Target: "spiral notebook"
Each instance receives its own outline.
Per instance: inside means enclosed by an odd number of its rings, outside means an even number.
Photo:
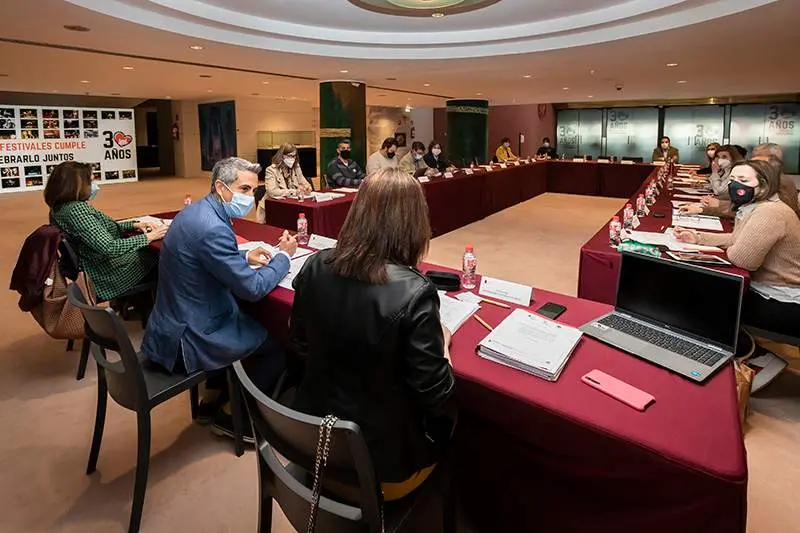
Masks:
[[[558,323],[521,309],[516,309],[479,343],[477,351],[478,355],[484,358],[536,376],[549,381],[557,380],[581,338],[582,334],[578,329]]]

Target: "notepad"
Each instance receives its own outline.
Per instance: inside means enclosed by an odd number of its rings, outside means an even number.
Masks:
[[[360,190],[356,188],[344,187],[340,187],[342,188],[338,188],[332,189],[334,192],[347,193],[356,193]]]
[[[661,233],[655,232],[633,231],[625,230],[623,233],[625,239],[630,239],[643,244],[649,244],[659,246],[664,246],[673,251],[698,251],[721,252],[720,248],[709,246],[691,244],[678,241],[675,237],[671,228],[668,228],[665,232]]]
[[[441,322],[453,335],[480,307],[478,304],[464,301],[447,296],[444,291],[438,291],[440,303],[440,316]]]
[[[271,252],[273,257],[281,251],[277,247],[270,245],[262,241],[249,241],[238,245],[239,251],[249,251],[256,248],[261,247]],[[295,259],[303,256],[307,256],[314,253],[314,250],[298,247],[291,259]],[[250,268],[255,269],[262,268],[258,265],[250,265]]]
[[[313,233],[310,237],[308,244],[309,247],[319,250],[334,248],[337,246],[337,240],[335,239],[314,234]]]
[[[690,216],[692,215],[673,214],[672,221],[673,226],[678,226],[686,228],[717,231],[723,231],[723,227],[719,218],[720,217],[713,217],[700,215]]]
[[[289,290],[294,291],[292,284],[294,279],[295,279],[306,262],[313,254],[305,255],[295,258],[290,261],[290,269],[286,276],[277,284],[279,286]]]
[[[164,224],[169,225],[172,223],[172,219],[163,219],[151,216],[152,215],[145,215],[143,216],[130,218],[122,220],[118,220],[117,222],[120,223],[136,221],[143,223],[146,222],[153,224],[158,225]]]
[[[578,329],[555,322],[521,309],[516,309],[478,344],[478,355],[484,358],[550,381],[557,380],[572,353],[583,335]]]

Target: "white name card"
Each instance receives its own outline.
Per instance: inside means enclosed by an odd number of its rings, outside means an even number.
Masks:
[[[473,169],[469,168],[465,168],[464,171],[466,175],[473,175],[474,173]]]
[[[453,176],[454,176],[452,172],[445,172],[444,174],[444,178],[453,178]]]
[[[315,249],[319,250],[323,250],[337,247],[337,240],[335,239],[314,234],[312,234],[309,239],[308,246]]]
[[[505,163],[500,163],[500,165],[499,165],[501,169],[505,169],[507,168],[507,164]]]
[[[610,160],[606,159],[598,159],[597,162],[600,163],[610,163]]]
[[[576,157],[571,161],[576,162],[584,162],[584,159],[582,158]]]
[[[518,161],[514,161],[510,163],[514,166],[520,166],[520,163]]]
[[[523,306],[529,307],[533,291],[532,287],[484,276],[481,279],[481,283],[479,291],[479,295],[502,300],[517,304]]]
[[[430,178],[426,176],[420,176],[418,179],[420,183],[426,183],[430,182]]]
[[[631,165],[635,163],[634,162],[630,160],[623,160],[622,159],[621,164],[627,165]]]
[[[315,193],[314,198],[315,202],[322,202],[331,201],[335,198],[332,193]]]

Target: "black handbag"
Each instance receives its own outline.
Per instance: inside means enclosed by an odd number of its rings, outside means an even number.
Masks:
[[[448,291],[447,292],[459,290],[461,288],[459,275],[454,273],[430,270],[424,275],[436,286],[438,290]]]

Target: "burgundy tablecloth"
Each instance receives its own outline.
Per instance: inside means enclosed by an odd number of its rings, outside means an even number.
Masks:
[[[475,346],[488,332],[471,319],[454,335],[451,352],[458,383],[458,397],[461,409],[457,442],[461,494],[468,513],[481,532],[530,531],[578,533],[744,533],[746,520],[747,463],[739,421],[733,373],[729,366],[700,386],[587,337],[582,340],[558,381],[553,384],[485,360],[475,354]],[[580,377],[595,367],[655,395],[656,403],[642,414],[580,383]],[[244,306],[278,339],[285,340],[294,292],[279,287],[263,301]],[[610,310],[609,306],[536,289],[532,309],[551,301],[568,307],[560,321],[576,327]],[[283,230],[246,221],[235,221],[236,234],[247,239],[273,242]],[[485,304],[478,314],[492,325],[498,325],[511,311]],[[434,265],[421,265],[422,269],[444,269]]]
[[[328,237],[337,238],[352,203],[355,197],[355,193],[344,193],[345,197],[318,203],[307,199],[301,203],[294,199],[279,199],[267,198],[265,202],[266,224],[295,231],[297,227],[297,221],[299,213],[305,213],[309,224],[309,232]]]
[[[653,170],[653,166],[649,164],[614,164],[598,163],[597,168],[599,179],[599,190],[598,195],[606,197],[630,198],[640,188],[645,178],[649,176]]]
[[[558,161],[547,161],[548,169],[548,192],[564,193],[569,194],[592,195],[596,196],[600,194],[598,164],[593,162],[578,162]]]
[[[580,253],[578,288],[578,297],[613,305],[616,300],[616,289],[621,255],[616,250],[610,247],[608,225],[606,224],[588,241],[582,247]],[[636,229],[640,231],[661,232],[672,225],[672,195],[670,191],[664,190],[651,208],[651,215],[640,219],[641,225]],[[745,270],[733,267],[723,269],[742,275],[749,284],[750,274]],[[635,199],[646,187],[648,180],[641,183],[640,187],[630,198],[631,205],[635,207]],[[721,219],[725,231],[732,231],[732,223],[726,219]],[[665,218],[654,218],[654,213],[663,213]],[[650,172],[654,178],[657,173],[657,167]],[[622,219],[623,204],[617,214]]]

